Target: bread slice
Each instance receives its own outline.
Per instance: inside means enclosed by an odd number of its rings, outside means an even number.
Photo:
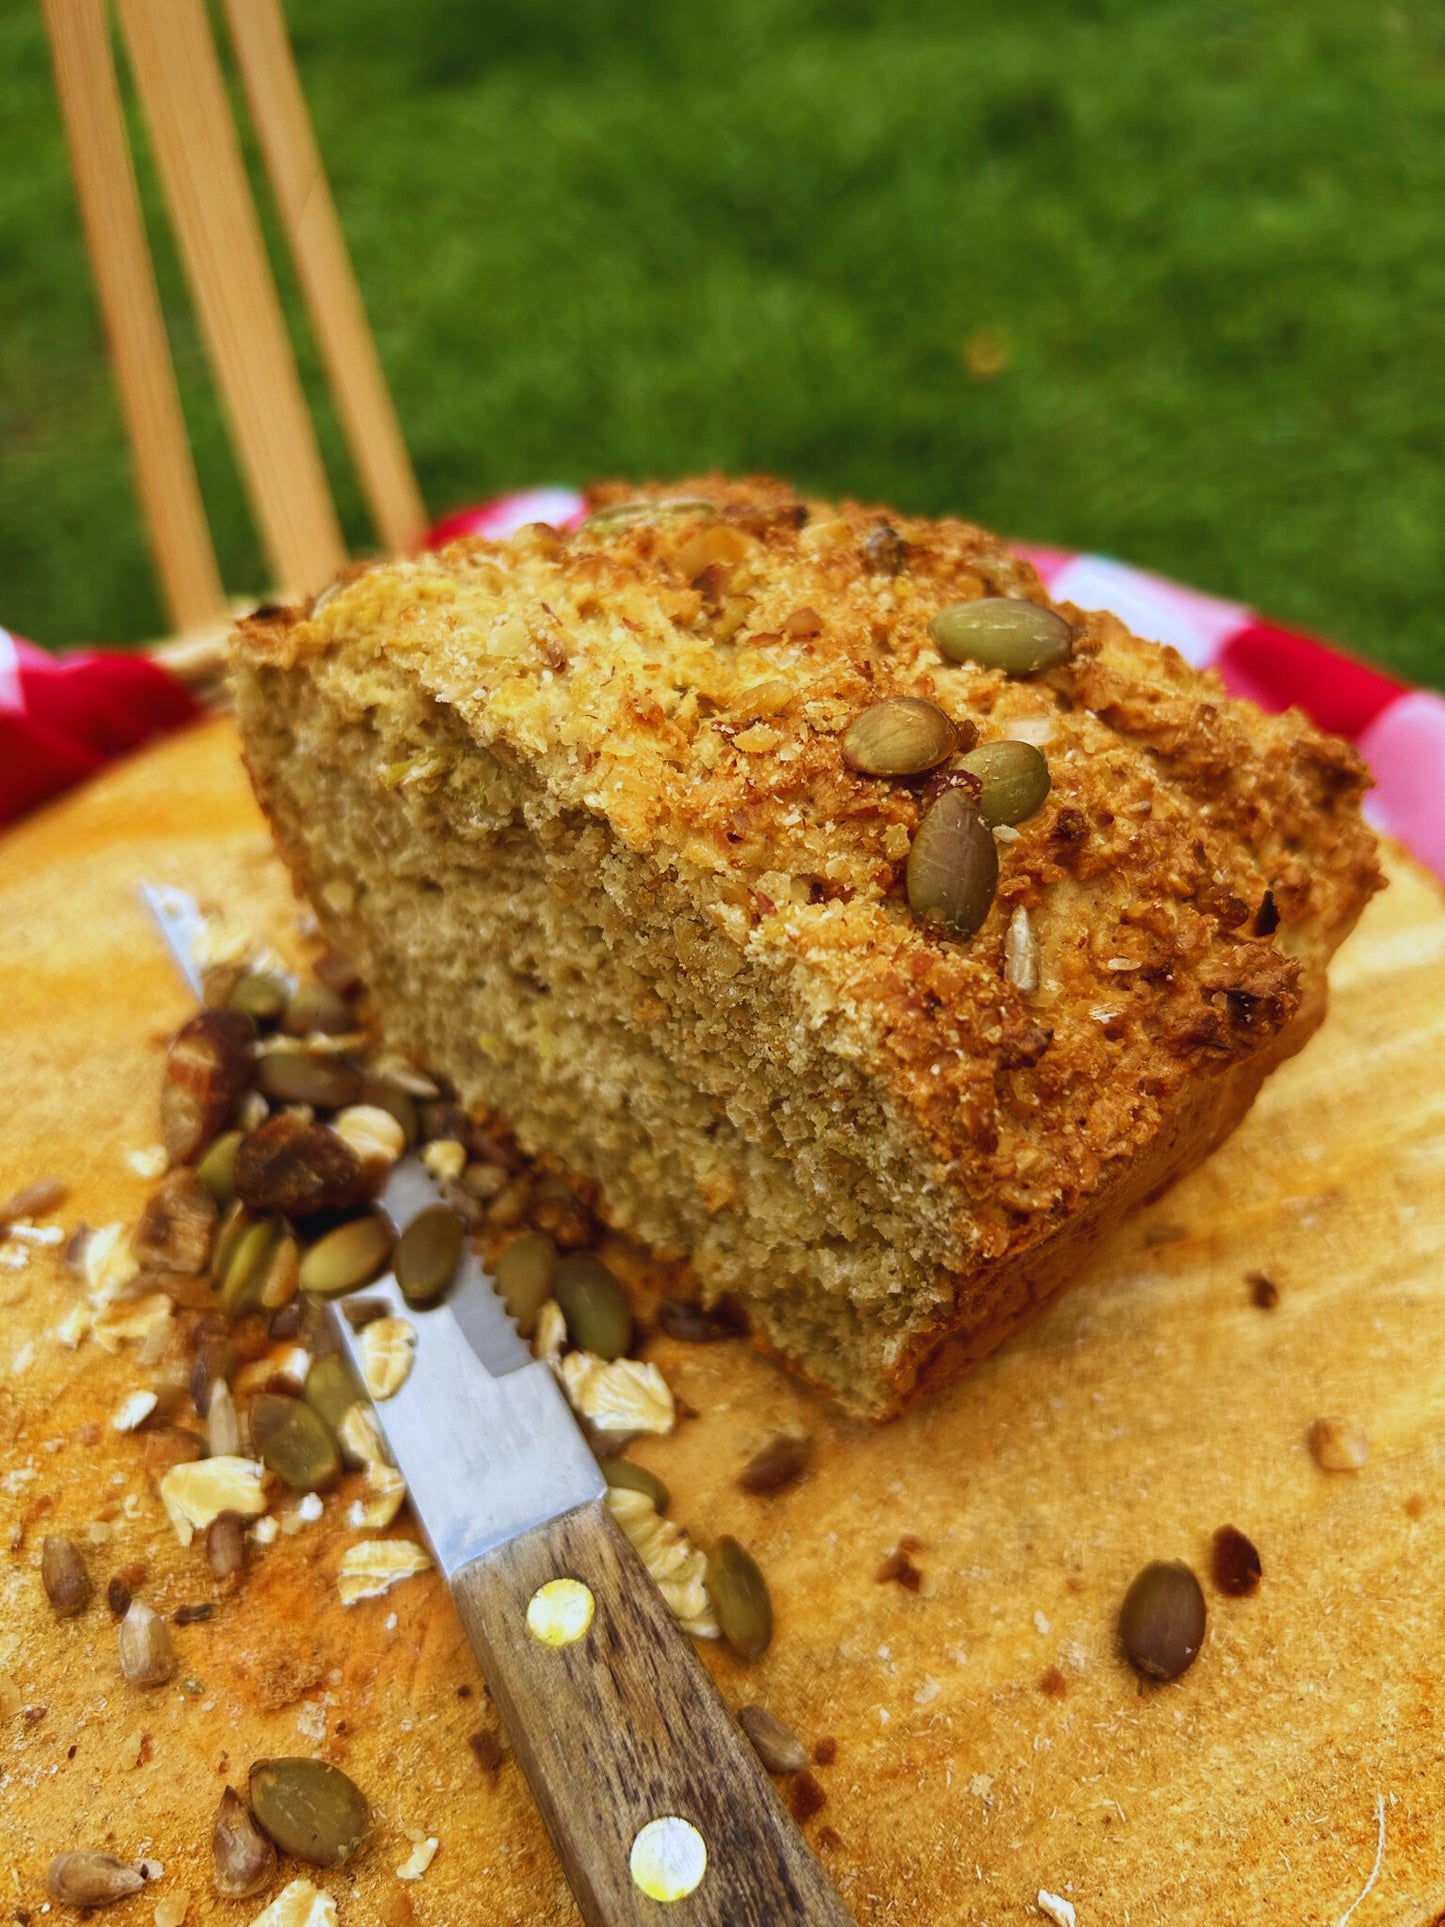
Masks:
[[[1033,676],[943,659],[928,626],[939,609],[984,596],[1046,600],[1032,570],[979,528],[802,501],[777,484],[707,481],[646,493],[598,490],[595,521],[570,536],[543,527],[351,573],[306,609],[260,611],[240,628],[235,651],[238,713],[256,795],[329,940],[353,956],[373,989],[389,1039],[452,1079],[460,1095],[599,1184],[608,1218],[665,1254],[690,1256],[705,1296],[740,1299],[763,1346],[856,1414],[887,1418],[996,1347],[1074,1279],[1123,1213],[1194,1166],[1242,1118],[1266,1072],[1300,1046],[1323,1015],[1326,961],[1378,884],[1373,840],[1357,812],[1366,774],[1352,751],[1291,714],[1269,719],[1107,615],[1062,608],[1075,631],[1067,659]],[[986,742],[1021,738],[1044,750],[1053,785],[1042,808],[997,835],[998,890],[981,928],[959,942],[909,908],[905,862],[939,780],[859,775],[844,761],[842,737],[865,707],[898,695],[928,698]]]

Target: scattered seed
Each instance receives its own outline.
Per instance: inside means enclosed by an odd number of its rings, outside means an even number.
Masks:
[[[357,1028],[355,1016],[349,1004],[333,990],[317,982],[303,982],[298,986],[286,1009],[281,1028],[289,1035],[300,1038],[316,1033],[333,1036],[343,1036]]]
[[[796,1733],[767,1709],[759,1705],[750,1705],[742,1707],[736,1717],[766,1769],[774,1774],[787,1775],[803,1771],[808,1765],[808,1755]]]
[[[363,1085],[361,1074],[338,1058],[313,1055],[299,1048],[267,1051],[256,1062],[256,1082],[263,1095],[284,1103],[305,1104],[318,1109],[338,1110],[359,1101]]]
[[[1228,1597],[1244,1597],[1254,1593],[1263,1575],[1260,1555],[1252,1542],[1231,1524],[1215,1530],[1212,1543],[1212,1578],[1217,1589]]]
[[[118,1652],[122,1676],[130,1684],[148,1688],[166,1683],[174,1674],[177,1663],[167,1624],[144,1602],[133,1600],[118,1628]]]
[[[216,1138],[196,1167],[197,1175],[210,1194],[220,1212],[227,1212],[235,1200],[233,1170],[236,1151],[244,1134],[239,1130],[231,1130]]]
[[[594,512],[579,528],[578,534],[612,534],[633,526],[697,515],[713,517],[717,511],[712,503],[700,498],[674,498],[660,501],[642,500],[614,504]]]
[[[287,1005],[289,990],[286,980],[275,972],[247,971],[239,976],[232,987],[227,1001],[229,1008],[241,1012],[259,1025],[273,1023],[281,1016]]]
[[[1025,599],[986,597],[948,606],[933,617],[929,631],[942,654],[954,662],[970,662],[1023,677],[1066,660],[1070,652],[1075,632],[1069,623],[1045,606]]]
[[[348,1298],[341,1305],[342,1314],[353,1330],[360,1331],[380,1317],[387,1315],[389,1308],[388,1300],[381,1298]]]
[[[726,1299],[711,1308],[689,1301],[663,1300],[657,1310],[657,1327],[669,1337],[686,1343],[711,1343],[747,1336],[747,1320],[739,1308]]]
[[[468,1742],[484,1772],[495,1779],[505,1756],[504,1750],[496,1734],[488,1729],[483,1729],[469,1736]]]
[[[1325,1416],[1316,1419],[1309,1429],[1309,1447],[1320,1467],[1328,1471],[1355,1471],[1363,1467],[1367,1460],[1369,1447],[1366,1433],[1356,1421],[1347,1417]]]
[[[213,1602],[199,1602],[180,1606],[172,1616],[173,1623],[179,1627],[208,1620],[214,1616],[215,1607]]]
[[[749,1459],[736,1482],[743,1491],[759,1495],[771,1494],[797,1481],[807,1470],[812,1458],[812,1440],[805,1435],[779,1434],[768,1441]]]
[[[1279,1302],[1280,1294],[1277,1284],[1263,1271],[1252,1271],[1245,1276],[1250,1289],[1252,1303],[1259,1309],[1268,1310],[1275,1308]]]
[[[238,1012],[206,1009],[185,1023],[174,1037],[167,1057],[160,1102],[162,1137],[172,1165],[191,1163],[226,1126],[251,1077],[254,1025]]]
[[[894,575],[902,568],[907,556],[907,543],[891,525],[883,523],[870,530],[861,543],[861,553],[865,568],[873,572]]]
[[[239,1417],[229,1388],[224,1379],[218,1378],[211,1383],[206,1416],[207,1440],[208,1453],[213,1457],[236,1456],[240,1453],[241,1433]]]
[[[209,1189],[192,1170],[183,1167],[168,1173],[145,1205],[132,1238],[132,1252],[141,1266],[153,1271],[196,1275],[206,1271],[210,1261],[212,1239],[218,1223],[218,1209]]]
[[[229,1317],[235,1319],[259,1307],[261,1294],[274,1252],[284,1232],[280,1218],[268,1217],[258,1222],[247,1220],[230,1251],[225,1267],[219,1278],[220,1305]]]
[[[272,1840],[261,1830],[243,1799],[228,1785],[223,1792],[212,1832],[213,1884],[217,1893],[228,1900],[253,1897],[270,1884],[277,1870],[277,1854]]]
[[[1151,1680],[1166,1681],[1179,1677],[1196,1658],[1205,1634],[1206,1614],[1202,1590],[1192,1568],[1181,1562],[1152,1562],[1140,1571],[1128,1589],[1120,1613],[1119,1630],[1126,1657],[1138,1673]]]
[[[297,1757],[258,1760],[249,1770],[250,1803],[255,1820],[278,1848],[307,1864],[322,1867],[339,1866],[350,1857],[370,1827],[369,1802],[345,1773],[327,1762]]]
[[[226,1512],[217,1516],[206,1528],[205,1539],[206,1558],[213,1577],[224,1580],[244,1570],[246,1553],[246,1522],[236,1513]]]
[[[541,1305],[551,1296],[558,1263],[556,1248],[549,1237],[529,1235],[515,1240],[505,1248],[496,1262],[495,1283],[520,1336],[526,1339],[533,1335]]]
[[[362,1374],[367,1391],[373,1400],[382,1401],[394,1396],[402,1387],[410,1373],[415,1354],[416,1332],[407,1320],[388,1316],[368,1324],[360,1335],[359,1347],[362,1355]]]
[[[824,1736],[815,1743],[812,1752],[813,1763],[825,1767],[830,1766],[837,1757],[837,1740],[831,1736]]]
[[[349,1360],[343,1353],[335,1352],[313,1361],[306,1378],[304,1397],[307,1405],[313,1408],[332,1432],[337,1433],[349,1409],[366,1396],[361,1382]],[[381,1303],[384,1316],[385,1301],[372,1301]]]
[[[717,1540],[707,1561],[706,1586],[723,1636],[743,1660],[755,1661],[766,1651],[772,1636],[772,1607],[767,1585],[755,1562],[735,1538],[725,1535]]]
[[[614,1361],[626,1353],[632,1335],[631,1319],[620,1285],[611,1271],[598,1259],[588,1254],[570,1254],[558,1262],[552,1292],[563,1312],[570,1339],[577,1348],[607,1361]]]
[[[789,1803],[794,1819],[801,1824],[814,1817],[826,1803],[826,1793],[811,1771],[804,1770],[794,1778],[789,1794]]]
[[[283,1113],[269,1119],[244,1137],[233,1159],[233,1181],[236,1194],[254,1213],[278,1212],[296,1220],[321,1212],[352,1210],[366,1201],[370,1188],[356,1153],[330,1127]]]
[[[334,1485],[342,1473],[340,1451],[330,1427],[314,1407],[301,1399],[263,1392],[251,1405],[250,1418],[253,1445],[265,1465],[294,1490],[313,1493]]]
[[[294,1300],[298,1291],[301,1248],[296,1238],[288,1234],[280,1238],[272,1248],[265,1263],[257,1296],[259,1309],[271,1312],[279,1310]]]
[[[393,1256],[393,1267],[397,1282],[410,1304],[427,1304],[438,1298],[451,1285],[462,1257],[463,1227],[459,1216],[446,1204],[436,1204],[421,1211],[411,1220],[397,1242]]]
[[[959,767],[979,779],[981,786],[977,801],[979,813],[986,826],[1011,826],[1028,818],[1040,808],[1050,792],[1051,779],[1047,760],[1039,749],[1023,741],[1003,740],[981,745],[960,758]]]
[[[118,1575],[109,1579],[107,1587],[107,1605],[110,1612],[115,1618],[123,1618],[130,1606],[132,1598],[131,1588],[124,1578]]]
[[[44,1588],[51,1607],[58,1617],[72,1617],[84,1610],[92,1595],[92,1583],[83,1556],[71,1540],[62,1536],[53,1535],[44,1537],[41,1571]]]
[[[983,923],[992,904],[998,881],[998,858],[995,840],[962,792],[946,790],[929,809],[913,838],[906,869],[908,902],[921,923],[940,925],[947,934],[962,941],[970,938]]]
[[[68,1186],[58,1179],[41,1179],[21,1188],[0,1203],[0,1229],[6,1229],[17,1220],[31,1220],[49,1215],[58,1209],[68,1197]]]
[[[604,1455],[599,1457],[599,1466],[609,1488],[638,1491],[648,1497],[659,1514],[666,1512],[670,1501],[670,1494],[665,1484],[654,1474],[645,1468],[621,1456]]]
[[[1013,910],[1005,940],[1005,979],[1025,996],[1037,992],[1041,978],[1041,959],[1039,943],[1028,910],[1021,905]]]
[[[857,717],[842,739],[842,758],[849,767],[863,774],[890,776],[916,775],[934,768],[956,752],[959,734],[952,720],[937,704],[921,698],[893,697],[872,704]]]
[[[47,1890],[52,1899],[64,1905],[84,1908],[106,1905],[135,1893],[145,1884],[145,1877],[139,1867],[102,1852],[73,1851],[60,1854],[51,1860],[47,1872]]]
[[[300,1269],[300,1288],[326,1298],[339,1297],[372,1281],[388,1262],[395,1238],[390,1223],[378,1214],[352,1220],[324,1235],[302,1258]]]

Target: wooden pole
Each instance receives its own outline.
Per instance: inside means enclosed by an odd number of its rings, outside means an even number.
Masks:
[[[405,553],[418,547],[428,522],[371,333],[315,137],[278,0],[225,0],[226,14],[262,152],[328,376],[376,530],[388,550]]]
[[[213,369],[226,406],[249,495],[278,588],[289,595],[314,591],[328,581],[345,561],[345,549],[270,269],[203,0],[118,0],[122,26]]]
[[[78,197],[146,525],[171,623],[183,631],[224,618],[226,605],[191,454],[153,272],[120,103],[104,0],[44,0],[44,10]]]

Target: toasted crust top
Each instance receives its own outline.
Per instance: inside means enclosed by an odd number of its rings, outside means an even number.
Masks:
[[[1153,1137],[1181,1085],[1264,1048],[1319,989],[1324,960],[1378,883],[1373,840],[1357,814],[1366,772],[1350,747],[1313,730],[1296,711],[1269,719],[1166,648],[1136,639],[1113,617],[1053,604],[1077,629],[1069,661],[1027,680],[941,657],[927,625],[943,606],[991,594],[1048,601],[1033,570],[976,526],[802,500],[775,482],[726,483],[714,477],[646,491],[615,484],[593,491],[594,512],[647,501],[645,517],[607,516],[569,535],[536,525],[501,543],[465,539],[434,555],[351,571],[306,610],[261,612],[240,627],[238,665],[311,674],[356,707],[382,701],[398,675],[452,710],[476,744],[543,790],[551,807],[603,816],[615,837],[685,883],[712,925],[749,958],[790,973],[799,1016],[869,1065],[916,1128],[925,1155],[974,1201],[985,1251],[1002,1248],[1020,1218],[1066,1214],[1114,1162]],[[998,898],[978,935],[961,945],[920,926],[907,905],[903,866],[927,798],[924,783],[856,775],[841,758],[841,734],[868,703],[902,694],[929,697],[988,741],[1020,735],[1044,748],[1054,785],[1045,805],[1001,840]],[[1041,987],[1026,997],[1004,976],[1005,932],[1015,910],[1027,910],[1041,950]],[[387,782],[466,785],[469,771],[443,746]]]

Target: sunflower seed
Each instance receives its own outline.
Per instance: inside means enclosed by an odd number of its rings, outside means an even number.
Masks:
[[[341,1456],[334,1435],[318,1411],[304,1400],[265,1392],[253,1401],[249,1416],[254,1449],[267,1467],[295,1491],[316,1492],[335,1484],[341,1473]]]
[[[1040,982],[1040,948],[1027,908],[1020,906],[1013,911],[1005,940],[1005,979],[1025,996],[1037,992]]]
[[[208,1269],[212,1240],[218,1221],[217,1206],[210,1190],[194,1171],[183,1167],[169,1173],[145,1205],[132,1238],[132,1250],[139,1263],[152,1271],[196,1275]]]
[[[1020,598],[985,597],[952,605],[938,612],[930,623],[930,633],[942,654],[954,662],[972,662],[1016,676],[1028,675],[1066,660],[1076,631],[1063,618],[1044,605]]]
[[[986,826],[1015,825],[1038,811],[1050,791],[1051,781],[1047,760],[1039,749],[1022,741],[1002,740],[978,746],[959,759],[959,767],[980,779],[981,787],[976,806]]]
[[[772,1609],[768,1588],[757,1565],[743,1547],[730,1535],[718,1538],[707,1561],[706,1586],[723,1636],[743,1660],[756,1661],[766,1651],[772,1637]]]
[[[138,1867],[107,1853],[72,1850],[52,1858],[47,1871],[47,1890],[52,1899],[64,1905],[83,1908],[105,1905],[135,1893],[145,1884],[145,1876]]]
[[[300,1268],[300,1288],[326,1298],[341,1296],[371,1281],[387,1265],[393,1246],[393,1229],[383,1217],[373,1215],[351,1221],[324,1235],[303,1257]]]
[[[518,1333],[526,1340],[533,1335],[541,1306],[551,1295],[558,1264],[557,1252],[550,1238],[536,1235],[528,1235],[515,1240],[505,1248],[495,1264],[495,1285],[515,1323]]]
[[[769,1772],[786,1775],[802,1771],[808,1766],[808,1754],[794,1731],[761,1705],[748,1705],[739,1710],[737,1718],[762,1763]]]
[[[398,1239],[393,1256],[393,1268],[397,1282],[410,1304],[425,1304],[434,1300],[452,1283],[462,1256],[463,1228],[460,1218],[448,1204],[436,1204],[421,1211],[411,1221]]]
[[[217,1516],[205,1529],[205,1549],[208,1565],[215,1579],[226,1579],[244,1570],[246,1549],[246,1523],[237,1513],[226,1512]]]
[[[16,1220],[31,1220],[49,1215],[61,1206],[69,1194],[67,1185],[57,1179],[41,1179],[23,1187],[0,1203],[0,1229],[7,1229]]]
[[[854,721],[841,741],[843,761],[853,770],[870,775],[895,776],[914,775],[932,769],[956,752],[959,734],[952,720],[936,703],[920,698],[894,696],[868,706]]]
[[[212,1831],[212,1855],[213,1883],[217,1893],[228,1900],[252,1897],[269,1885],[276,1872],[277,1856],[274,1844],[258,1827],[245,1801],[228,1785],[223,1793]]]
[[[369,1802],[344,1772],[324,1761],[293,1757],[257,1761],[249,1770],[249,1791],[253,1817],[278,1848],[309,1865],[331,1867],[344,1863],[359,1845],[370,1824]]]
[[[166,1683],[175,1673],[176,1660],[169,1630],[164,1620],[143,1602],[134,1599],[119,1625],[117,1635],[120,1670],[127,1683],[144,1687],[153,1687]]]
[[[561,1307],[572,1343],[579,1349],[609,1362],[624,1355],[631,1340],[631,1317],[617,1279],[601,1261],[589,1255],[571,1254],[558,1263],[552,1293]]]
[[[83,1611],[91,1598],[92,1584],[83,1556],[70,1539],[53,1534],[44,1538],[41,1571],[44,1588],[51,1607],[58,1617],[72,1617]]]
[[[975,934],[987,916],[997,887],[998,859],[995,841],[964,793],[953,789],[941,795],[924,817],[914,837],[908,858],[906,875],[909,906],[921,922],[940,925],[947,935],[963,941]]]
[[[654,1473],[624,1457],[604,1455],[599,1457],[598,1463],[609,1488],[637,1491],[648,1497],[659,1514],[665,1513],[670,1502],[670,1494],[667,1487]]]
[[[1126,1593],[1119,1619],[1120,1638],[1130,1664],[1146,1678],[1165,1682],[1179,1677],[1196,1658],[1204,1637],[1206,1614],[1202,1590],[1192,1568],[1181,1562],[1152,1562],[1138,1574]]]
[[[240,1422],[230,1390],[224,1378],[216,1378],[210,1386],[206,1423],[208,1452],[211,1457],[237,1456],[240,1452],[241,1442]]]

